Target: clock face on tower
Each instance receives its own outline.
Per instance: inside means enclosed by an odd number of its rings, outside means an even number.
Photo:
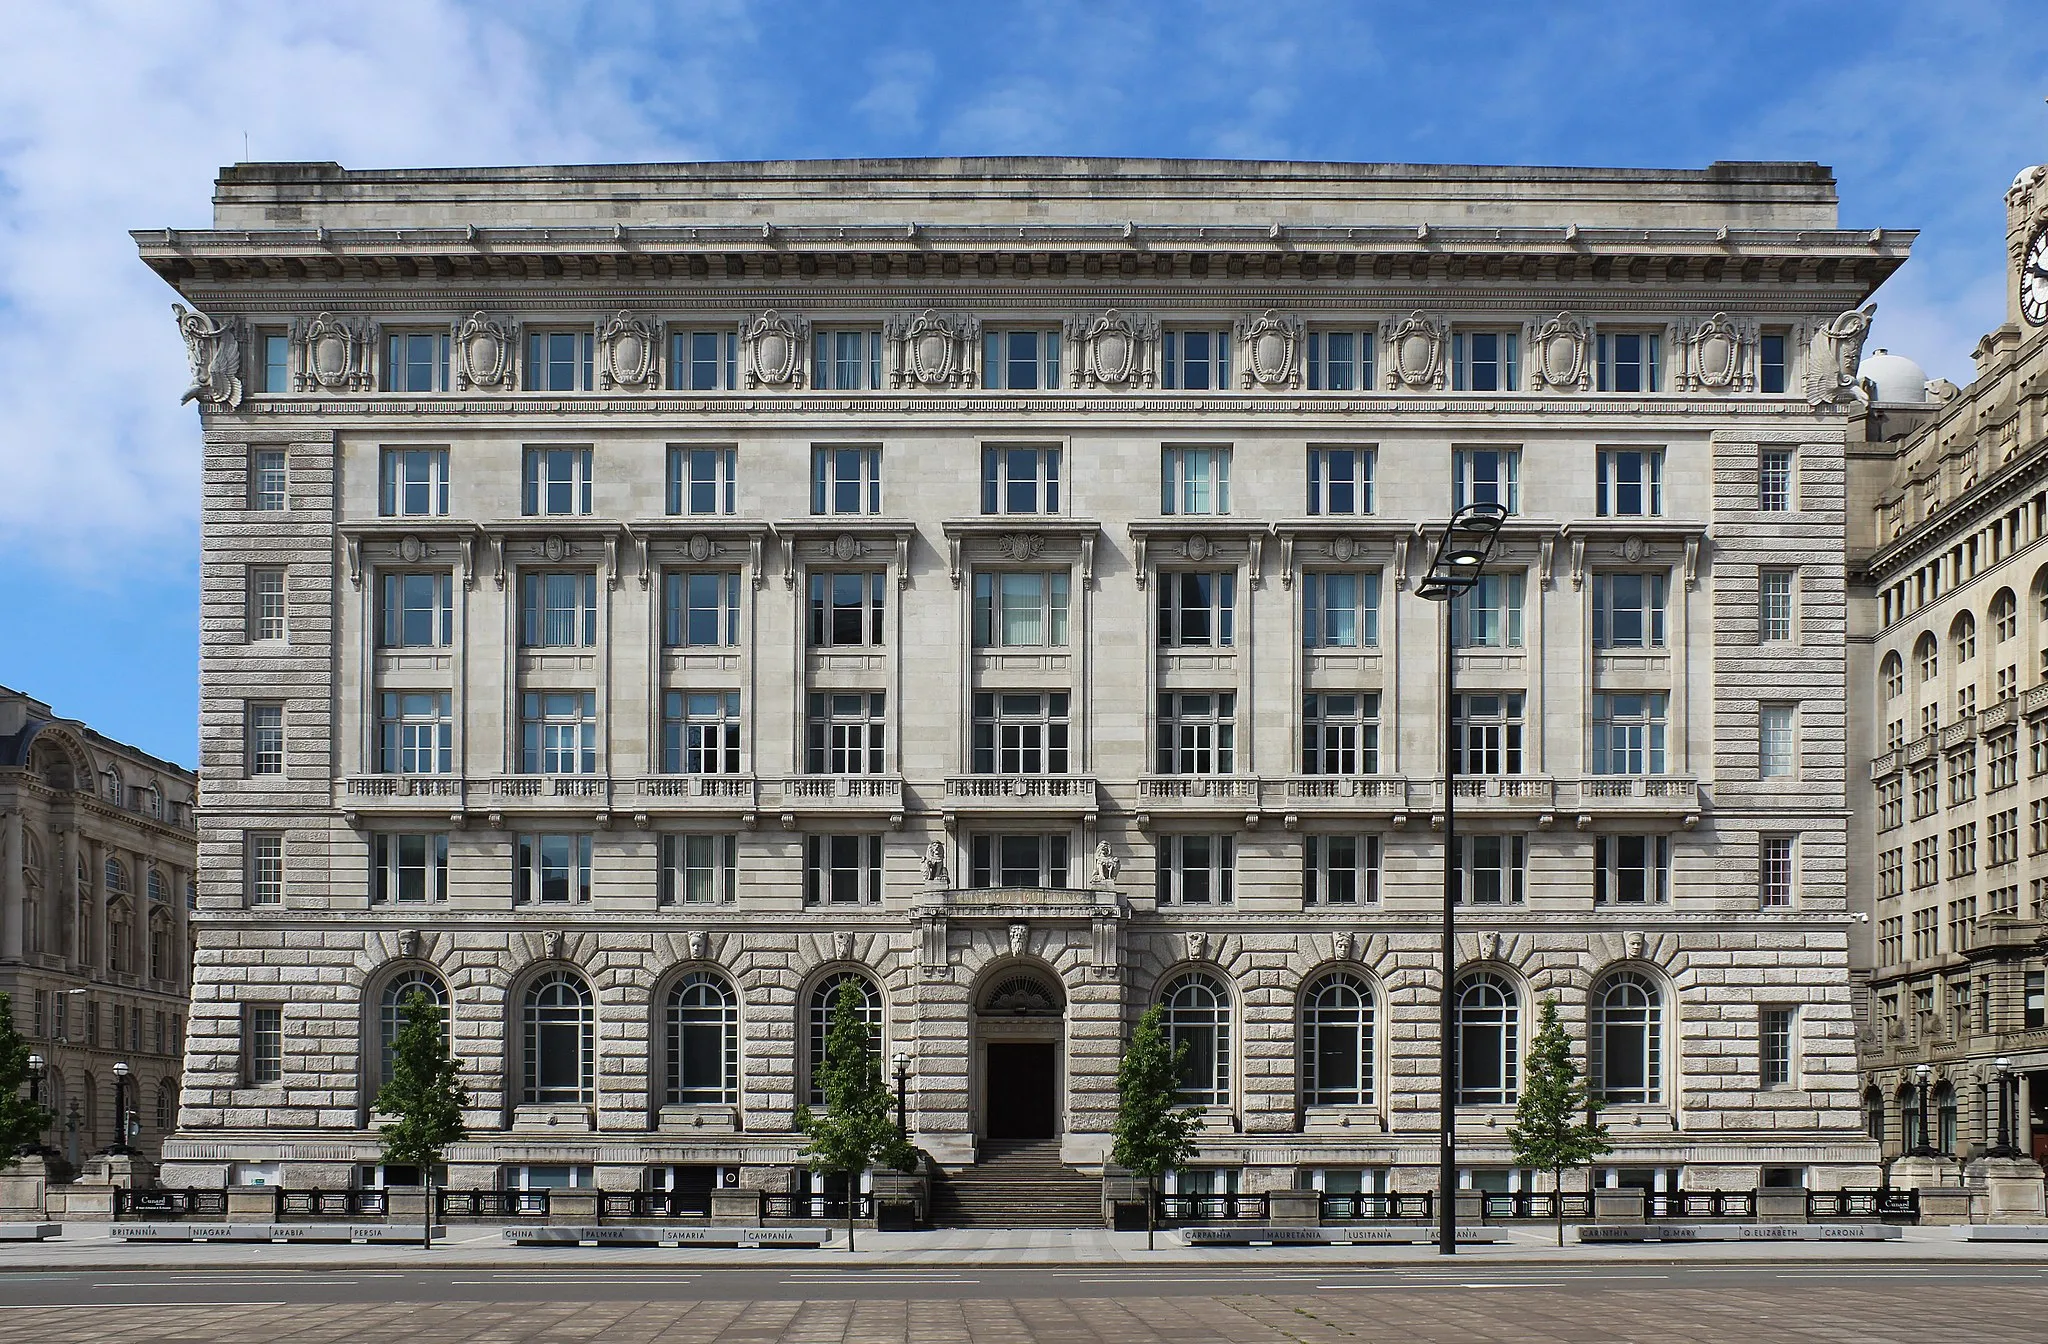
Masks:
[[[2048,221],[2036,227],[2026,246],[2022,257],[2019,291],[2021,313],[2029,323],[2036,326],[2048,325]]]

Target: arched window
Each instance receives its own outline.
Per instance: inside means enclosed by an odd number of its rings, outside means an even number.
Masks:
[[[1901,1117],[1901,1133],[1902,1151],[1910,1151],[1922,1145],[1921,1117],[1918,1100],[1918,1090],[1913,1084],[1908,1083],[1901,1086],[1897,1095]]]
[[[2048,622],[2048,567],[2044,567],[2036,575],[2030,588],[2036,603],[2038,617],[2044,622]]]
[[[1884,698],[1888,700],[1895,699],[1904,692],[1905,680],[1903,661],[1895,651],[1886,655],[1881,668],[1881,676]]]
[[[1886,1123],[1886,1110],[1884,1096],[1881,1090],[1874,1084],[1866,1088],[1863,1099],[1866,1133],[1869,1138],[1881,1145],[1885,1139]]]
[[[44,861],[42,847],[33,831],[23,828],[22,870],[24,886],[24,898],[22,904],[22,927],[23,945],[26,952],[33,954],[41,951],[40,918],[44,893]]]
[[[1459,983],[1456,1001],[1456,1075],[1459,1105],[1503,1105],[1515,1102],[1519,1085],[1519,994],[1513,985],[1496,973],[1480,972],[1468,975]]]
[[[522,1005],[522,1036],[524,1045],[522,1103],[594,1103],[595,1024],[592,997],[581,978],[565,970],[550,970],[527,988]]]
[[[174,1127],[176,1116],[177,1091],[174,1083],[168,1078],[160,1081],[156,1090],[156,1126],[159,1133],[168,1134]]]
[[[2013,591],[2007,587],[1994,595],[1989,607],[1989,616],[1994,628],[1994,641],[2001,644],[2017,636],[2018,628],[2017,600]]]
[[[1945,1080],[1933,1087],[1932,1102],[1936,1118],[1934,1147],[1941,1153],[1950,1155],[1956,1152],[1958,1111],[1956,1094],[1952,1084]]]
[[[871,1046],[880,1051],[883,1033],[883,1006],[880,991],[873,981],[858,972],[844,971],[828,976],[815,987],[810,999],[807,1061],[808,1094],[811,1105],[823,1105],[825,1100],[822,1085],[822,1068],[831,1021],[842,983],[852,980],[862,996],[861,1015],[869,1030]]]
[[[1180,1070],[1180,1100],[1193,1105],[1228,1105],[1230,1098],[1230,1008],[1227,993],[1219,983],[1207,974],[1195,972],[1181,975],[1167,985],[1161,994],[1162,1015],[1169,1051],[1177,1053],[1184,1042],[1188,1048]]]
[[[1957,663],[1968,661],[1975,656],[1977,639],[1975,618],[1968,612],[1961,612],[1955,619],[1950,628],[1950,641]]]
[[[666,1099],[669,1104],[738,1102],[739,1021],[737,999],[729,983],[721,976],[706,972],[690,972],[679,981],[669,995],[667,1005],[666,1057],[667,1073]]]
[[[128,881],[126,869],[120,861],[109,856],[104,863],[104,885],[106,894],[111,895],[128,891]]]
[[[1304,996],[1301,1014],[1301,1055],[1303,1104],[1308,1106],[1371,1105],[1374,1100],[1375,1005],[1371,987],[1357,975],[1334,971],[1315,982]]]
[[[1919,680],[1924,684],[1934,681],[1939,673],[1939,644],[1931,632],[1922,635],[1915,645],[1915,658],[1919,668]]]
[[[1611,975],[1592,995],[1589,1040],[1589,1073],[1593,1091],[1609,1104],[1653,1104],[1661,1101],[1662,1041],[1662,994],[1648,977],[1629,970]]]
[[[396,1037],[405,1024],[405,1003],[415,991],[423,993],[446,1014],[448,1006],[448,995],[444,984],[439,977],[428,971],[415,967],[402,970],[387,982],[379,997],[377,1026],[378,1068],[374,1081],[379,1088],[390,1080]]]

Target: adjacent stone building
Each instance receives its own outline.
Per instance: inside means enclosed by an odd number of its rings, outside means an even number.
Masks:
[[[105,737],[22,693],[0,686],[0,992],[8,995],[14,1025],[42,1063],[39,1092],[58,1120],[41,1140],[74,1165],[120,1140],[117,1090],[125,1095],[132,1148],[152,1158],[175,1122],[191,963],[189,913],[196,857],[195,778],[182,768]],[[127,1083],[117,1089],[118,1068],[126,1066]]]
[[[205,439],[200,976],[171,1180],[380,1181],[370,1110],[401,993],[419,985],[448,1005],[474,1099],[456,1186],[792,1182],[825,1004],[851,975],[906,1070],[912,1137],[947,1167],[1036,1140],[1087,1170],[1104,1160],[1120,1041],[1152,1002],[1191,1049],[1186,1095],[1208,1108],[1191,1188],[1425,1189],[1435,1185],[1443,722],[1459,712],[1461,1158],[1476,1186],[1529,1188],[1504,1139],[1534,1018],[1554,995],[1607,1100],[1617,1148],[1597,1179],[1658,1188],[1873,1184],[1877,1157],[1859,1113],[1846,894],[1846,416],[1871,293],[1907,257],[1911,233],[1838,227],[1833,177],[1811,163],[1639,171],[1002,158],[393,172],[257,163],[222,170],[212,228],[138,232],[141,258],[177,290]],[[1458,704],[1443,694],[1443,611],[1412,592],[1442,519],[1479,498],[1511,512],[1496,567],[1456,616]]]
[[[1864,1030],[1866,1127],[1891,1156],[1922,1144],[1962,1160],[1996,1144],[2001,1125],[1997,1084],[2002,1059],[2011,1090],[2006,1117],[2017,1146],[2035,1158],[2048,1156],[2048,875],[2048,650],[2048,244],[2048,168],[2024,170],[2007,191],[2007,320],[1976,347],[1976,378],[1967,389],[1932,381],[1905,357],[1880,352],[1862,365],[1866,407],[1851,440],[1853,625],[1850,686],[1867,713],[1852,717],[1852,758],[1870,763],[1852,786],[1860,843],[1852,847],[1851,889],[1870,896],[1860,949],[1871,965],[1869,1017]],[[1924,1124],[1920,1067],[1927,1067]]]

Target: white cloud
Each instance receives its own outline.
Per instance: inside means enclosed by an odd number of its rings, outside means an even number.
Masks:
[[[865,94],[853,104],[853,109],[862,114],[877,133],[887,135],[913,134],[921,130],[923,104],[937,66],[930,52],[919,49],[884,52],[870,59],[866,66],[872,80]]]

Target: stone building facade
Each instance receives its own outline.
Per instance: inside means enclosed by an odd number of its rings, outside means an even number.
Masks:
[[[1912,234],[1838,228],[1833,177],[1813,164],[1732,164],[1670,172],[1027,159],[381,172],[292,163],[223,169],[212,229],[138,232],[141,257],[176,289],[205,439],[200,974],[171,1179],[379,1180],[370,1112],[397,993],[418,983],[447,1003],[474,1100],[455,1185],[792,1181],[821,1008],[842,976],[859,977],[890,1055],[905,1056],[912,1138],[949,1168],[1008,1141],[1051,1140],[1084,1170],[1104,1160],[1120,1046],[1140,1010],[1163,1001],[1206,1117],[1191,1188],[1427,1189],[1435,1184],[1444,612],[1411,591],[1442,518],[1472,498],[1510,509],[1497,567],[1459,617],[1462,1158],[1475,1185],[1528,1188],[1505,1142],[1527,1037],[1553,995],[1607,1095],[1617,1151],[1598,1178],[1661,1188],[1870,1184],[1876,1168],[1857,1105],[1846,892],[1845,440],[1868,295],[1906,258]]]
[[[1868,895],[1869,1016],[1863,1032],[1866,1127],[1892,1157],[1926,1139],[1940,1153],[1965,1160],[1998,1142],[1998,1061],[2004,1059],[2011,1092],[2006,1108],[2017,1146],[2036,1158],[2048,1156],[2048,873],[2048,558],[2048,201],[2048,168],[2022,171],[2007,193],[2008,320],[1978,344],[1976,377],[1966,390],[1927,378],[1909,359],[1882,353],[1864,362],[1866,407],[1851,438],[1853,494],[1851,684],[1873,710],[1853,719],[1852,756],[1869,764],[1852,786],[1860,843],[1852,847],[1851,889]],[[1922,1126],[1920,1066],[1929,1068]]]
[[[129,1069],[125,1093],[133,1148],[152,1159],[175,1122],[191,966],[190,908],[196,863],[195,778],[189,771],[103,736],[24,694],[0,686],[0,992],[8,996],[14,1025],[43,1063],[39,1094],[58,1119],[41,1141],[74,1165],[119,1141],[116,1065]]]

